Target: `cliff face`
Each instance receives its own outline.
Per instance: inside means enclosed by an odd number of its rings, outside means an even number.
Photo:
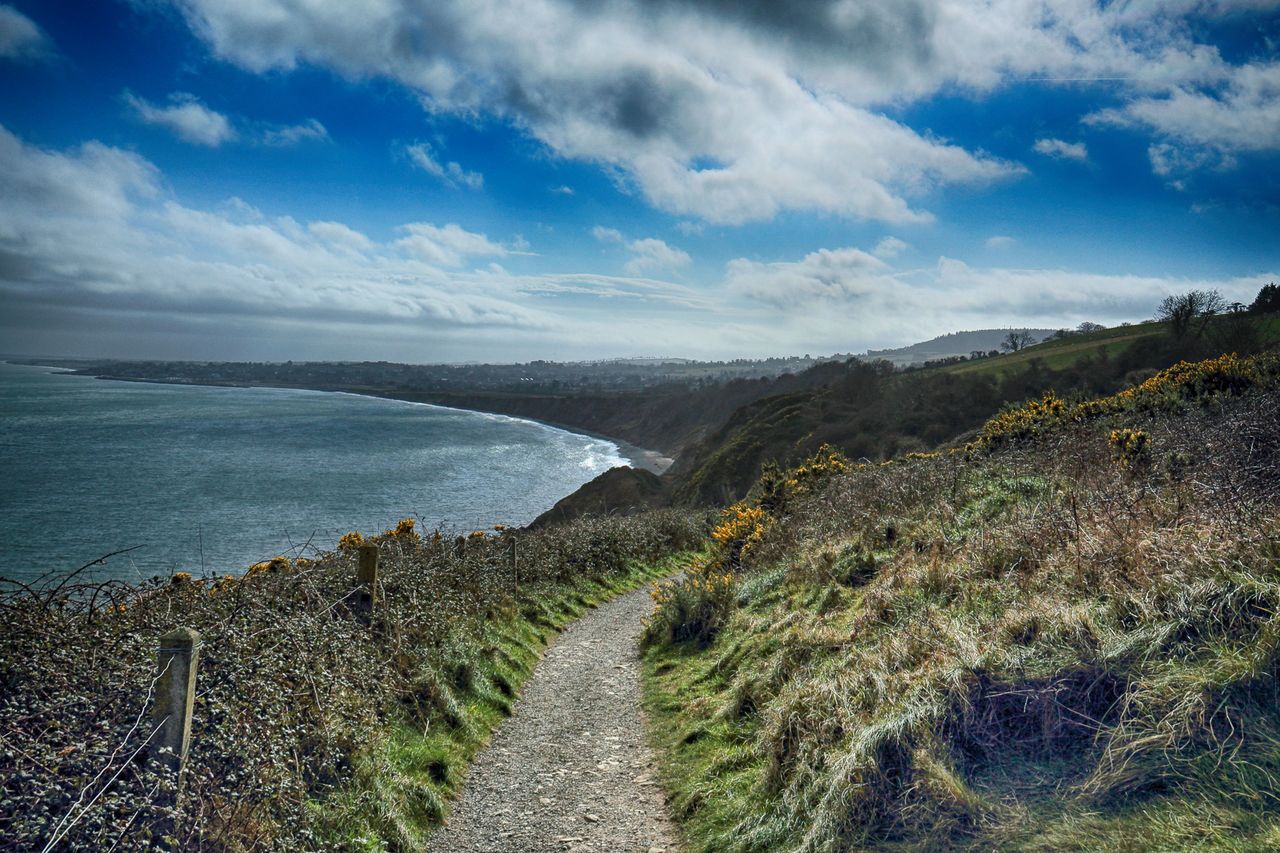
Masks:
[[[541,515],[529,525],[529,529],[538,529],[569,521],[584,515],[627,515],[664,505],[667,499],[667,487],[660,478],[650,472],[623,466],[606,471],[571,494],[557,502],[552,509]]]

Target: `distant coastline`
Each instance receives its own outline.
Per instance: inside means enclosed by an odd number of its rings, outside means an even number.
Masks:
[[[422,400],[419,395],[399,394],[393,391],[374,393],[351,387],[333,387],[317,388],[303,385],[220,381],[176,381],[105,374],[88,374],[65,366],[8,360],[4,363],[44,367],[57,372],[82,376],[91,375],[94,379],[164,385],[239,388],[267,388],[339,393],[378,399],[388,399],[452,410],[486,414],[493,414],[610,442],[617,446],[620,454],[634,468],[661,475],[670,468],[675,460],[659,451],[641,447],[618,437],[606,435],[550,420],[479,409],[473,409]]]

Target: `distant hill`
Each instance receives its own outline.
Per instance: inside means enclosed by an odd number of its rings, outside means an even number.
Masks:
[[[1280,319],[1229,315],[1217,318],[1200,336],[1172,339],[1166,325],[1150,323],[1073,334],[1036,344],[1018,352],[902,372],[880,361],[863,358],[843,365],[823,365],[798,376],[773,381],[697,441],[682,449],[668,474],[675,503],[726,504],[742,497],[768,461],[791,466],[826,443],[857,460],[879,460],[915,451],[932,450],[978,426],[1006,404],[1035,399],[1050,389],[1062,396],[1110,394],[1180,360],[1199,360],[1226,352],[1251,353],[1280,345]],[[982,332],[963,332],[934,340],[962,340]],[[1014,329],[985,331],[1003,337]]]
[[[974,351],[987,352],[1000,349],[1000,345],[1010,332],[1028,332],[1039,342],[1043,340],[1055,331],[1054,329],[1006,328],[955,332],[936,337],[930,340],[895,349],[869,350],[864,358],[871,360],[881,359],[889,361],[898,366],[909,366],[940,359],[958,356],[968,356]]]

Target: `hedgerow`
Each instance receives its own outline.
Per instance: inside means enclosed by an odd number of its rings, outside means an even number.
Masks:
[[[264,561],[242,575],[196,578],[185,572],[137,586],[116,582],[9,589],[0,601],[0,850],[136,850],[163,843],[173,849],[332,849],[333,837],[324,834],[326,796],[352,783],[353,767],[381,734],[397,724],[421,730],[469,724],[454,695],[474,684],[477,660],[502,654],[487,635],[492,621],[512,612],[545,622],[539,591],[619,576],[638,561],[653,560],[694,543],[702,526],[672,512],[656,512],[634,517],[586,519],[544,532],[518,534],[517,566],[510,559],[515,532],[502,529],[455,539],[438,531],[421,537],[412,519],[378,536],[347,535],[334,552]],[[180,798],[169,806],[175,783],[146,758],[158,637],[177,626],[195,628],[202,636],[191,746]],[[374,543],[381,557],[376,602],[368,614],[354,606],[356,545]]]

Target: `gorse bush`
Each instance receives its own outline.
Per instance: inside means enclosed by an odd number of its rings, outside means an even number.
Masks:
[[[693,641],[702,644],[710,643],[731,615],[734,596],[734,576],[723,569],[713,560],[704,558],[690,566],[680,578],[656,584],[650,592],[655,604],[655,613],[646,623],[641,644]]]
[[[681,577],[656,585],[652,592],[655,608],[642,637],[643,645],[690,641],[705,644],[713,640],[730,616],[735,593],[735,575],[742,563],[763,540],[770,527],[792,501],[811,493],[834,475],[849,471],[853,466],[838,452],[825,446],[795,468],[784,473],[775,468],[769,469],[751,498],[736,503],[721,511],[719,520],[711,532],[708,553],[689,567]]]
[[[1008,443],[1029,439],[1064,422],[1080,423],[1126,411],[1142,414],[1185,411],[1188,406],[1209,404],[1229,395],[1238,395],[1257,386],[1270,387],[1280,376],[1280,357],[1272,352],[1245,358],[1229,354],[1198,362],[1181,362],[1117,394],[1070,405],[1049,391],[1042,399],[1008,409],[986,423],[975,440],[967,446],[972,450],[988,450]]]
[[[119,582],[10,592],[0,598],[0,785],[0,849],[144,850],[166,833],[176,849],[332,849],[324,799],[367,771],[369,744],[399,723],[420,731],[470,725],[458,697],[468,691],[508,702],[512,687],[493,620],[514,612],[551,624],[537,591],[611,579],[635,565],[689,546],[702,534],[701,525],[673,513],[657,512],[634,517],[585,519],[550,531],[518,534],[518,587],[511,560],[511,530],[457,540],[436,532],[423,538],[410,519],[378,536],[344,535],[337,551],[303,559],[272,558],[238,577],[194,578],[185,572],[138,587]],[[161,805],[174,784],[143,759],[152,726],[149,715],[158,637],[176,626],[192,627],[203,634],[192,737],[183,793],[176,811]],[[354,606],[355,545],[376,544],[381,557],[375,606],[367,615]],[[421,816],[438,818],[441,806],[425,788],[414,808]],[[497,662],[481,676],[480,661]]]
[[[855,466],[786,501],[736,568],[737,593],[713,640],[698,654],[656,643],[646,654],[650,701],[673,764],[667,772],[674,807],[697,850],[918,850],[1275,849],[1280,839],[1280,377],[1275,357],[1178,365],[1115,397],[1073,405],[1050,397],[995,419],[967,451]]]

